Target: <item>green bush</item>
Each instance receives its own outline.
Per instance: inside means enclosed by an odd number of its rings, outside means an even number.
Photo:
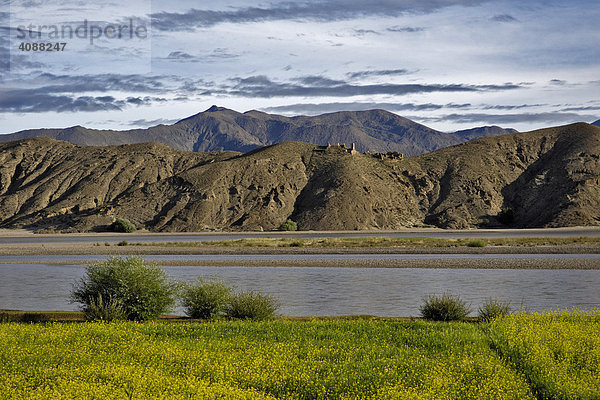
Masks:
[[[114,299],[110,297],[105,300],[101,294],[95,299],[91,299],[89,305],[84,310],[86,320],[91,321],[102,321],[107,322],[126,319],[126,312],[122,300]]]
[[[212,319],[222,314],[231,296],[231,288],[221,281],[206,281],[199,277],[195,284],[183,284],[181,291],[181,304],[184,308],[186,315],[195,319]]]
[[[284,231],[297,231],[298,227],[296,222],[295,222],[290,219],[288,219],[280,225],[279,230]]]
[[[505,302],[489,298],[484,303],[478,310],[478,315],[481,320],[486,321],[490,321],[500,316],[508,315],[512,310],[509,302]]]
[[[279,307],[277,300],[274,297],[257,292],[251,291],[244,291],[234,295],[230,298],[229,303],[226,307],[225,312],[226,317],[233,319],[240,319],[263,320],[272,318]]]
[[[129,257],[124,259],[119,257],[111,257],[106,262],[88,265],[85,276],[75,286],[71,295],[72,301],[82,305],[82,310],[86,315],[93,313],[93,308],[98,306],[98,302],[100,298],[104,301],[110,299],[109,303],[111,307],[119,302],[123,306],[126,319],[139,321],[155,319],[164,313],[168,312],[175,303],[176,285],[169,282],[164,271],[155,265],[146,265],[142,257]]]
[[[461,321],[465,319],[471,311],[464,301],[463,301],[457,296],[453,296],[449,294],[444,294],[440,296],[429,296],[424,299],[424,303],[420,309],[421,314],[424,319],[434,321]]]
[[[136,231],[137,229],[136,228],[129,220],[121,218],[117,218],[115,222],[111,225],[111,230],[115,232],[127,233],[131,233]]]
[[[487,242],[485,240],[481,239],[477,240],[474,240],[470,241],[467,243],[467,247],[485,247],[487,246]]]

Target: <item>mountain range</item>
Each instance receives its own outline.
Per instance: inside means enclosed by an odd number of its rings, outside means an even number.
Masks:
[[[344,143],[349,145],[354,142],[359,152],[397,152],[410,156],[425,153],[485,136],[493,136],[517,132],[512,129],[505,129],[495,126],[477,128],[450,133],[437,131],[392,113],[382,110],[331,113],[312,117],[307,116],[287,117],[255,111],[241,113],[221,107],[214,106],[206,111],[182,120],[172,125],[160,125],[148,128],[123,131],[97,130],[76,126],[63,129],[35,129],[0,136],[0,143],[36,137],[47,137],[83,146],[103,146],[152,142],[159,142],[178,150],[198,152],[223,151],[234,151],[245,152],[285,141],[300,141],[319,145]]]
[[[445,228],[508,227],[550,227],[600,224],[600,127],[580,123],[530,132],[482,138],[414,157],[363,154],[342,146],[321,146],[300,142],[283,142],[244,153],[230,152],[199,153],[180,151],[159,143],[149,143],[102,147],[84,147],[48,138],[35,138],[0,144],[0,228],[25,228],[40,231],[103,231],[118,217],[127,218],[136,225],[153,231],[272,230],[290,217],[303,230],[343,230],[388,229],[429,225]]]

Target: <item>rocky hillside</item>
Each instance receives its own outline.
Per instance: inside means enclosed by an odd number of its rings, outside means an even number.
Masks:
[[[285,142],[243,154],[231,152],[203,153],[181,152],[157,143],[102,147],[80,147],[64,142],[43,138],[0,144],[0,227],[76,231],[103,230],[118,217],[128,218],[138,226],[157,231],[239,230],[276,229],[287,217],[297,221],[300,228],[319,230],[390,229],[428,224],[446,228],[466,228],[488,226],[532,227],[588,225],[600,225],[600,128],[581,123],[531,132],[484,138],[423,155],[403,159],[357,153],[343,147],[324,147],[298,142]]]
[[[24,131],[7,135],[0,135],[0,143],[36,137],[47,137],[84,146],[103,146],[150,142],[163,143],[179,150],[199,152],[227,150],[245,152],[261,147],[285,141],[299,141],[321,145],[343,143],[355,143],[359,151],[383,152],[394,151],[409,155],[417,155],[484,136],[498,135],[515,132],[497,127],[486,127],[451,133],[440,132],[383,110],[376,110],[357,112],[340,112],[311,117],[302,116],[291,118],[254,111],[239,113],[231,110],[215,106],[206,111],[180,121],[172,125],[161,125],[149,128],[125,131],[93,130],[78,126],[65,129],[45,129]]]

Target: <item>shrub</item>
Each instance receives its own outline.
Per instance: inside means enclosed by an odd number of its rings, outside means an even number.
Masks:
[[[470,241],[467,243],[467,247],[486,247],[487,243],[485,240],[481,239],[477,240],[474,240]]]
[[[251,291],[245,291],[234,295],[230,299],[225,311],[226,317],[233,319],[242,319],[263,320],[272,318],[279,305],[277,301],[274,297],[257,292]]]
[[[107,322],[126,319],[126,312],[122,300],[116,299],[109,297],[105,300],[101,294],[95,299],[91,299],[89,306],[85,308],[84,312],[86,320],[91,321],[103,321]]]
[[[478,314],[480,319],[484,321],[490,321],[500,316],[508,315],[511,311],[511,307],[509,302],[504,302],[490,298],[484,302],[484,303],[478,310]]]
[[[155,265],[146,265],[142,257],[129,257],[124,259],[119,257],[111,257],[106,262],[88,265],[85,276],[75,285],[71,295],[72,301],[82,304],[82,312],[92,315],[94,307],[98,307],[100,297],[103,302],[110,298],[108,306],[103,303],[103,307],[116,307],[117,302],[121,303],[127,319],[140,321],[158,318],[162,314],[170,310],[175,302],[176,285],[169,283],[164,271]]]
[[[424,304],[421,306],[420,311],[423,318],[427,320],[438,321],[461,321],[465,319],[471,311],[464,301],[463,301],[457,296],[453,296],[449,294],[444,294],[440,296],[429,296],[424,299]]]
[[[280,225],[279,230],[284,231],[297,231],[298,227],[296,222],[295,222],[290,219],[288,219]]]
[[[231,288],[221,281],[206,281],[199,277],[195,284],[183,284],[181,292],[181,303],[185,310],[186,315],[195,319],[209,319],[214,318],[222,314],[231,296]]]
[[[117,246],[124,247],[122,246],[127,246],[130,244],[126,241],[124,240],[119,242],[118,241]]]
[[[115,232],[127,233],[131,233],[136,231],[137,229],[136,228],[129,220],[121,218],[117,218],[115,222],[111,225],[111,230]]]

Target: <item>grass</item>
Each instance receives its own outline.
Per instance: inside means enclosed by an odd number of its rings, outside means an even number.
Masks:
[[[363,237],[363,238],[248,238],[235,240],[217,241],[185,242],[146,242],[126,243],[120,245],[139,246],[185,247],[253,247],[276,248],[301,247],[320,248],[385,247],[470,247],[503,246],[529,247],[544,246],[589,245],[600,245],[600,237],[547,238],[514,238],[474,239],[467,238],[453,239],[419,237],[403,238]]]
[[[487,337],[476,324],[381,321],[374,320],[297,322],[277,320],[265,322],[224,322],[177,324],[124,322],[32,325],[28,324],[0,324],[0,385],[4,398],[101,398],[110,399],[133,398],[161,398],[301,399],[534,399],[525,378],[505,364],[489,347]]]

